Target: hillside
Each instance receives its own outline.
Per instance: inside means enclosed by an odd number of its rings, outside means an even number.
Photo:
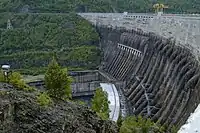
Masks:
[[[71,102],[57,101],[53,103],[47,107],[40,106],[36,99],[37,93],[35,92],[30,93],[21,91],[16,91],[11,85],[0,83],[0,132],[3,133],[62,133],[92,133],[98,132],[101,133],[117,133],[117,126],[113,123],[109,121],[104,121],[97,117],[97,115],[88,108],[88,107]]]
[[[151,11],[152,13],[152,5],[155,3],[161,3],[165,4],[169,6],[169,9],[165,12],[177,13],[190,12],[194,13],[200,11],[200,1],[194,0],[133,0],[97,0],[93,1],[89,0],[40,0],[15,0],[17,1],[9,0],[1,0],[0,3],[0,12],[59,12],[66,13],[74,11],[77,12],[122,12],[126,11],[131,12],[147,12]]]
[[[27,68],[29,71],[25,73],[31,73],[31,69],[34,70],[39,67],[42,68],[36,71],[43,71],[42,67],[43,68],[47,66],[53,55],[57,54],[58,61],[64,66],[68,66],[70,70],[70,68],[79,68],[96,69],[100,61],[100,52],[97,46],[99,37],[95,30],[87,21],[72,13],[63,15],[45,14],[25,14],[21,13],[17,14],[9,13],[1,13],[0,16],[0,64],[4,64],[8,63],[15,69],[21,69],[24,73]],[[7,30],[7,19],[10,19],[13,29]]]

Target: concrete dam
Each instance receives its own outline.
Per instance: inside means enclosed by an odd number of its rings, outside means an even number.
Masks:
[[[95,25],[100,35],[100,45],[104,53],[104,60],[100,68],[100,71],[108,75],[112,81],[123,93],[126,98],[128,109],[127,113],[130,115],[141,115],[145,117],[148,117],[155,121],[159,121],[161,124],[165,124],[169,126],[169,128],[175,125],[179,128],[184,124],[192,112],[193,112],[200,102],[200,71],[199,62],[191,49],[177,45],[176,41],[156,34],[152,32],[145,32],[142,30],[129,29],[121,27],[112,27],[105,25]]]
[[[124,117],[128,115],[141,115],[145,117],[159,122],[163,125],[167,125],[169,129],[174,125],[178,128],[185,124],[189,116],[196,109],[200,102],[200,67],[199,63],[200,51],[200,16],[176,15],[171,16],[166,14],[159,17],[153,14],[132,14],[123,16],[123,14],[117,13],[80,13],[79,15],[91,22],[94,26],[100,37],[100,47],[103,52],[103,60],[98,70],[92,71],[78,71],[71,74],[75,79],[71,86],[73,91],[73,97],[77,99],[81,97],[92,97],[97,87],[107,86],[110,84],[115,87],[119,96],[114,100],[115,95],[111,94],[111,95],[115,102],[113,110],[114,114],[118,114],[111,119],[117,120],[119,113],[117,112],[121,112],[122,116]],[[39,86],[39,88],[44,85],[43,81],[36,82],[30,83],[28,84],[32,86]],[[118,107],[120,102],[120,111],[119,111]]]

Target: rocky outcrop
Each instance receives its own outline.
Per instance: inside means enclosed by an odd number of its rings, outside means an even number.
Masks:
[[[174,41],[158,36],[153,33],[145,33],[142,31],[127,30],[120,28],[115,29],[103,27],[97,27],[98,30],[102,38],[102,45],[104,52],[104,66],[101,68],[118,80],[126,82],[126,86],[123,90],[131,106],[130,114],[140,114],[146,117],[149,117],[156,121],[158,120],[161,124],[165,124],[169,125],[169,129],[173,125],[179,127],[185,123],[190,114],[197,106],[200,101],[200,70],[199,63],[193,55],[192,55],[190,50],[180,46],[176,46]],[[136,56],[128,50],[117,48],[118,43],[128,46],[137,50],[141,51],[142,55],[141,57]]]
[[[99,119],[94,112],[90,111],[87,107],[70,102],[58,101],[46,108],[39,106],[36,101],[36,97],[35,93],[26,93],[21,91],[9,90],[9,91],[2,88],[3,86],[7,86],[1,84],[0,93],[0,132],[3,133],[61,133],[117,133],[117,126],[109,121],[104,121]]]

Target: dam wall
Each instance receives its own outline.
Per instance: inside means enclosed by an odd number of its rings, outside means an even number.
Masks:
[[[189,48],[193,53],[196,57],[198,59],[200,59],[200,43],[199,45],[200,39],[200,15],[198,14],[160,14],[138,13],[129,13],[125,15],[126,14],[120,13],[78,13],[80,14],[77,14],[81,16],[95,25],[101,25],[99,26],[105,25],[108,27],[122,27],[128,30],[132,29],[136,30],[140,30],[144,31],[148,33],[151,32],[156,33],[156,34],[166,38],[169,38],[176,41],[176,45],[183,47]]]
[[[166,38],[157,35],[151,32],[144,32],[141,30],[128,30],[124,28],[114,27],[116,28],[100,25],[102,26],[95,26],[100,35],[101,40],[100,44],[101,48],[104,52],[104,60],[100,69],[118,81],[126,84],[122,89],[122,90],[128,102],[130,110],[129,113],[133,115],[141,115],[150,118],[155,121],[158,121],[162,124],[168,124],[170,129],[175,124],[178,128],[185,123],[189,116],[195,109],[198,105],[200,101],[200,67],[198,62],[190,49],[176,45],[176,42]],[[134,53],[139,50],[140,56]]]

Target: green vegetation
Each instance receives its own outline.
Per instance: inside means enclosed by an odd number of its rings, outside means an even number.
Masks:
[[[109,103],[107,93],[102,90],[101,88],[97,88],[94,96],[92,100],[92,107],[91,107],[93,111],[95,111],[100,118],[104,120],[110,119],[109,118],[109,111],[110,113],[109,107]]]
[[[172,126],[170,133],[177,133],[179,129],[175,126]]]
[[[48,12],[53,12],[51,13],[58,12],[64,13],[73,12],[116,12],[114,11],[122,12],[126,11],[131,12],[149,12],[149,11],[153,12],[152,7],[153,4],[158,3],[162,3],[169,6],[168,12],[175,12],[173,13],[182,12],[199,12],[200,10],[200,1],[196,0],[155,0],[152,1],[146,0],[97,0],[93,1],[89,0],[73,0],[75,1],[69,0],[17,0],[16,1],[10,0],[1,0],[0,3],[0,12],[43,12],[41,13]]]
[[[118,127],[121,127],[122,125],[123,120],[121,112],[120,112],[117,122]]]
[[[23,79],[20,73],[16,72],[12,72],[12,73],[8,75],[8,80],[5,79],[3,73],[4,72],[0,72],[0,82],[5,82],[9,83],[15,87],[20,90],[29,91],[34,91],[35,89],[27,85]]]
[[[44,75],[47,70],[48,67],[33,67],[35,68],[31,68],[29,69],[27,68],[23,69],[25,68],[19,69],[15,69],[15,71],[22,73],[24,75],[30,75],[34,76],[42,74],[40,75]],[[85,67],[77,67],[73,66],[75,67],[65,67],[67,68],[64,67],[63,69],[67,69],[69,71],[77,71],[86,70],[89,68]]]
[[[72,60],[70,61],[74,63],[72,64],[78,64],[82,66],[87,66],[87,64],[89,69],[95,68],[96,64],[98,64],[100,60],[100,51],[95,48],[97,47],[93,46],[89,46],[91,47],[85,46],[79,46],[81,47],[77,47],[73,49],[73,50],[69,52],[69,54],[67,58],[69,59],[67,60]]]
[[[27,91],[32,91],[36,90],[26,84],[22,78],[21,74],[17,72],[13,72],[10,76],[9,79],[9,83],[13,85],[13,86],[19,88],[17,89],[21,89]]]
[[[45,86],[46,84],[47,93],[52,97],[54,97],[60,99],[71,99],[72,95],[71,86],[71,77],[68,76],[66,71],[62,69],[61,68],[56,61],[54,57],[53,59],[50,64],[49,63],[48,69],[45,75]]]
[[[165,132],[164,127],[161,126],[153,122],[149,119],[142,118],[141,116],[136,117],[134,116],[129,116],[131,117],[127,117],[122,123],[122,126],[120,128],[120,133],[150,133],[148,132],[157,133],[163,133]]]
[[[9,94],[7,93],[9,92],[0,90],[0,96],[5,96],[3,95]]]
[[[174,126],[170,127],[172,128],[170,130],[167,125],[162,125],[157,122],[156,123],[152,121],[148,118],[149,119],[143,118],[143,117],[139,115],[140,116],[131,116],[127,117],[124,119],[123,120],[121,116],[120,116],[117,122],[118,126],[120,129],[119,133],[177,133],[178,131],[176,127]]]
[[[108,11],[112,11],[112,8],[108,1],[104,0],[91,1],[89,0],[28,0],[20,0],[16,1],[8,0],[1,0],[0,2],[0,6],[1,12],[8,12],[6,11],[13,12],[20,12],[24,11],[23,8],[24,10],[23,6],[27,5],[29,6],[27,6],[30,12],[59,12],[64,13],[76,11],[79,12],[88,11],[104,11],[104,12]]]
[[[39,95],[37,97],[37,101],[39,105],[45,107],[49,106],[52,102],[51,98],[49,96],[46,92],[41,92],[43,93],[39,93]]]
[[[58,62],[63,66],[69,67],[72,69],[76,68],[91,69],[96,69],[96,68],[100,62],[100,51],[96,45],[99,38],[97,33],[93,27],[87,21],[72,13],[67,14],[63,15],[45,14],[25,14],[1,13],[0,16],[0,64],[5,64],[9,63],[13,68],[19,70],[24,74],[29,74],[36,75],[45,72],[48,65],[52,56],[56,54],[58,58]],[[13,26],[13,30],[7,30],[6,28],[8,19],[10,19]],[[75,60],[74,56],[82,54],[82,58],[78,60],[74,61]]]
[[[85,102],[82,100],[76,100],[78,99],[71,101],[77,104],[82,105],[83,105],[87,106]]]
[[[121,12],[127,11],[130,12],[154,12],[153,8],[153,4],[157,3],[161,3],[165,5],[169,6],[169,8],[164,10],[164,12],[171,13],[191,13],[200,12],[200,1],[194,0],[160,0],[148,1],[150,0],[118,0],[115,5],[116,8],[115,9]]]

